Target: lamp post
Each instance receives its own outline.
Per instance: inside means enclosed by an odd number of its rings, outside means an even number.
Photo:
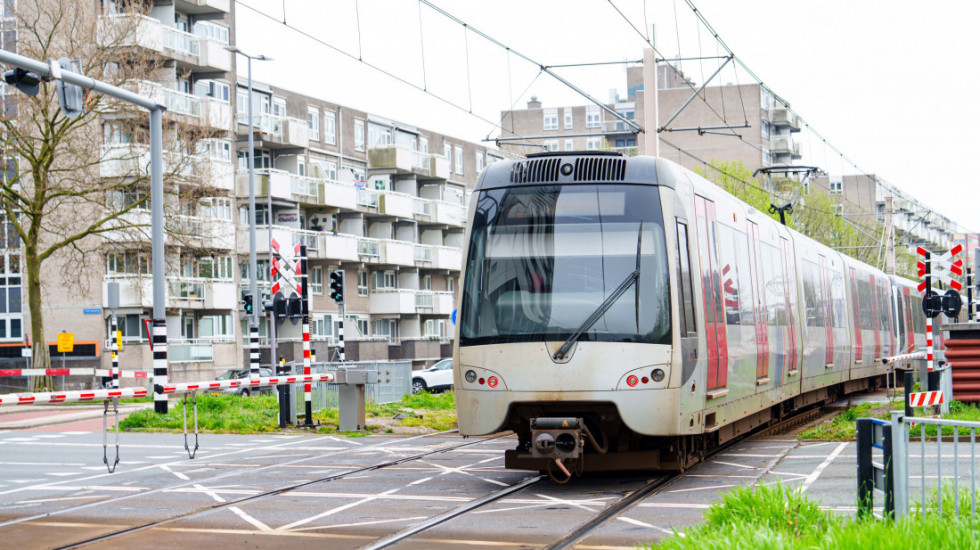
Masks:
[[[261,306],[261,298],[258,293],[257,276],[256,227],[256,206],[254,176],[254,135],[252,126],[253,122],[251,63],[253,59],[261,61],[271,61],[271,59],[263,55],[253,56],[245,53],[235,46],[229,46],[224,49],[247,58],[248,105],[247,109],[248,123],[248,176],[249,198],[249,235],[250,249],[249,264],[250,292],[252,296],[253,304],[250,319],[251,363],[251,374],[259,377],[258,353],[257,344],[259,320],[259,310]],[[271,232],[271,220],[267,225]],[[266,214],[271,217],[271,211]]]

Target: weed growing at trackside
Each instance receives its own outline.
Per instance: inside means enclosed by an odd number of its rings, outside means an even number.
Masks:
[[[835,418],[812,427],[797,435],[799,439],[807,440],[812,439],[841,441],[856,439],[856,419],[866,417],[872,417],[884,420],[890,419],[890,410],[904,410],[904,404],[903,400],[896,400],[887,405],[864,403],[847,409]],[[980,421],[980,408],[971,404],[966,404],[955,400],[950,402],[950,412],[942,417],[947,419],[969,421],[975,422]],[[937,433],[937,427],[932,425],[926,425],[926,437],[935,437]],[[910,437],[920,437],[921,425],[910,428]],[[955,433],[953,427],[945,426],[943,430],[943,436],[951,436]],[[917,408],[915,412],[919,415],[923,415],[922,408]],[[960,429],[961,435],[966,432]]]
[[[944,514],[940,517],[936,512],[936,495],[931,497],[925,522],[916,511],[908,517],[898,521],[886,521],[843,517],[819,508],[817,503],[806,498],[798,490],[777,485],[753,488],[736,488],[706,510],[703,523],[681,534],[677,533],[655,545],[644,547],[669,550],[790,549],[867,549],[881,550],[940,547],[947,548],[977,548],[980,535],[980,521],[967,517],[954,518],[952,514],[952,490],[944,499]],[[969,511],[969,493],[963,493],[959,497]]]
[[[278,431],[278,406],[274,395],[261,395],[250,397],[205,393],[197,396],[198,422],[200,432],[221,433],[253,433]],[[157,413],[151,408],[139,410],[131,414],[120,423],[120,428],[127,431],[184,431],[184,404],[182,399],[169,401],[168,413],[162,415]],[[189,429],[193,429],[193,406],[188,403],[187,419]]]

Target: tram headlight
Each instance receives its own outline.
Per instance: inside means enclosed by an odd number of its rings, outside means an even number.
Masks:
[[[665,372],[661,369],[657,368],[652,371],[651,377],[654,382],[662,382],[665,377]]]
[[[477,375],[475,371],[471,369],[472,370],[467,370],[464,376],[465,380],[469,383],[472,383],[476,381],[477,377]]]

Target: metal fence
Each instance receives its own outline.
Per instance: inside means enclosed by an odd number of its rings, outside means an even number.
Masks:
[[[344,368],[369,370],[378,372],[378,384],[365,384],[365,400],[370,403],[381,404],[396,402],[411,392],[412,361],[389,361],[377,362],[365,361],[363,362],[329,363],[317,363],[311,366],[311,374],[330,373]],[[337,408],[339,401],[338,386],[324,383],[312,385],[312,408],[314,412],[327,408]],[[292,397],[292,421],[295,426],[297,414],[305,414],[305,401],[304,388],[302,384],[291,385]],[[302,363],[290,363],[293,373],[302,373],[303,369]]]
[[[895,517],[907,515],[912,506],[911,497],[917,494],[921,515],[924,519],[928,513],[950,513],[958,517],[967,499],[970,503],[970,514],[975,518],[977,514],[977,490],[976,467],[977,461],[976,438],[980,423],[936,418],[905,416],[901,411],[893,411],[891,422],[894,480]],[[913,425],[919,426],[918,444],[914,446],[910,440],[910,430]],[[935,509],[926,510],[928,499],[934,492],[936,500]],[[935,442],[927,434],[927,426],[936,426]],[[961,491],[961,486],[969,491],[965,498]],[[911,451],[915,446],[918,452],[914,455]],[[944,430],[951,433],[944,435]],[[962,475],[969,471],[969,476]]]

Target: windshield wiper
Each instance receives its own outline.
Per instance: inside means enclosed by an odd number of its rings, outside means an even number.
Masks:
[[[640,274],[639,268],[630,273],[626,278],[597,308],[584,322],[574,334],[568,338],[558,350],[553,355],[554,360],[562,359],[572,346],[584,332],[593,326],[606,312],[619,297],[633,284],[637,281]]]

